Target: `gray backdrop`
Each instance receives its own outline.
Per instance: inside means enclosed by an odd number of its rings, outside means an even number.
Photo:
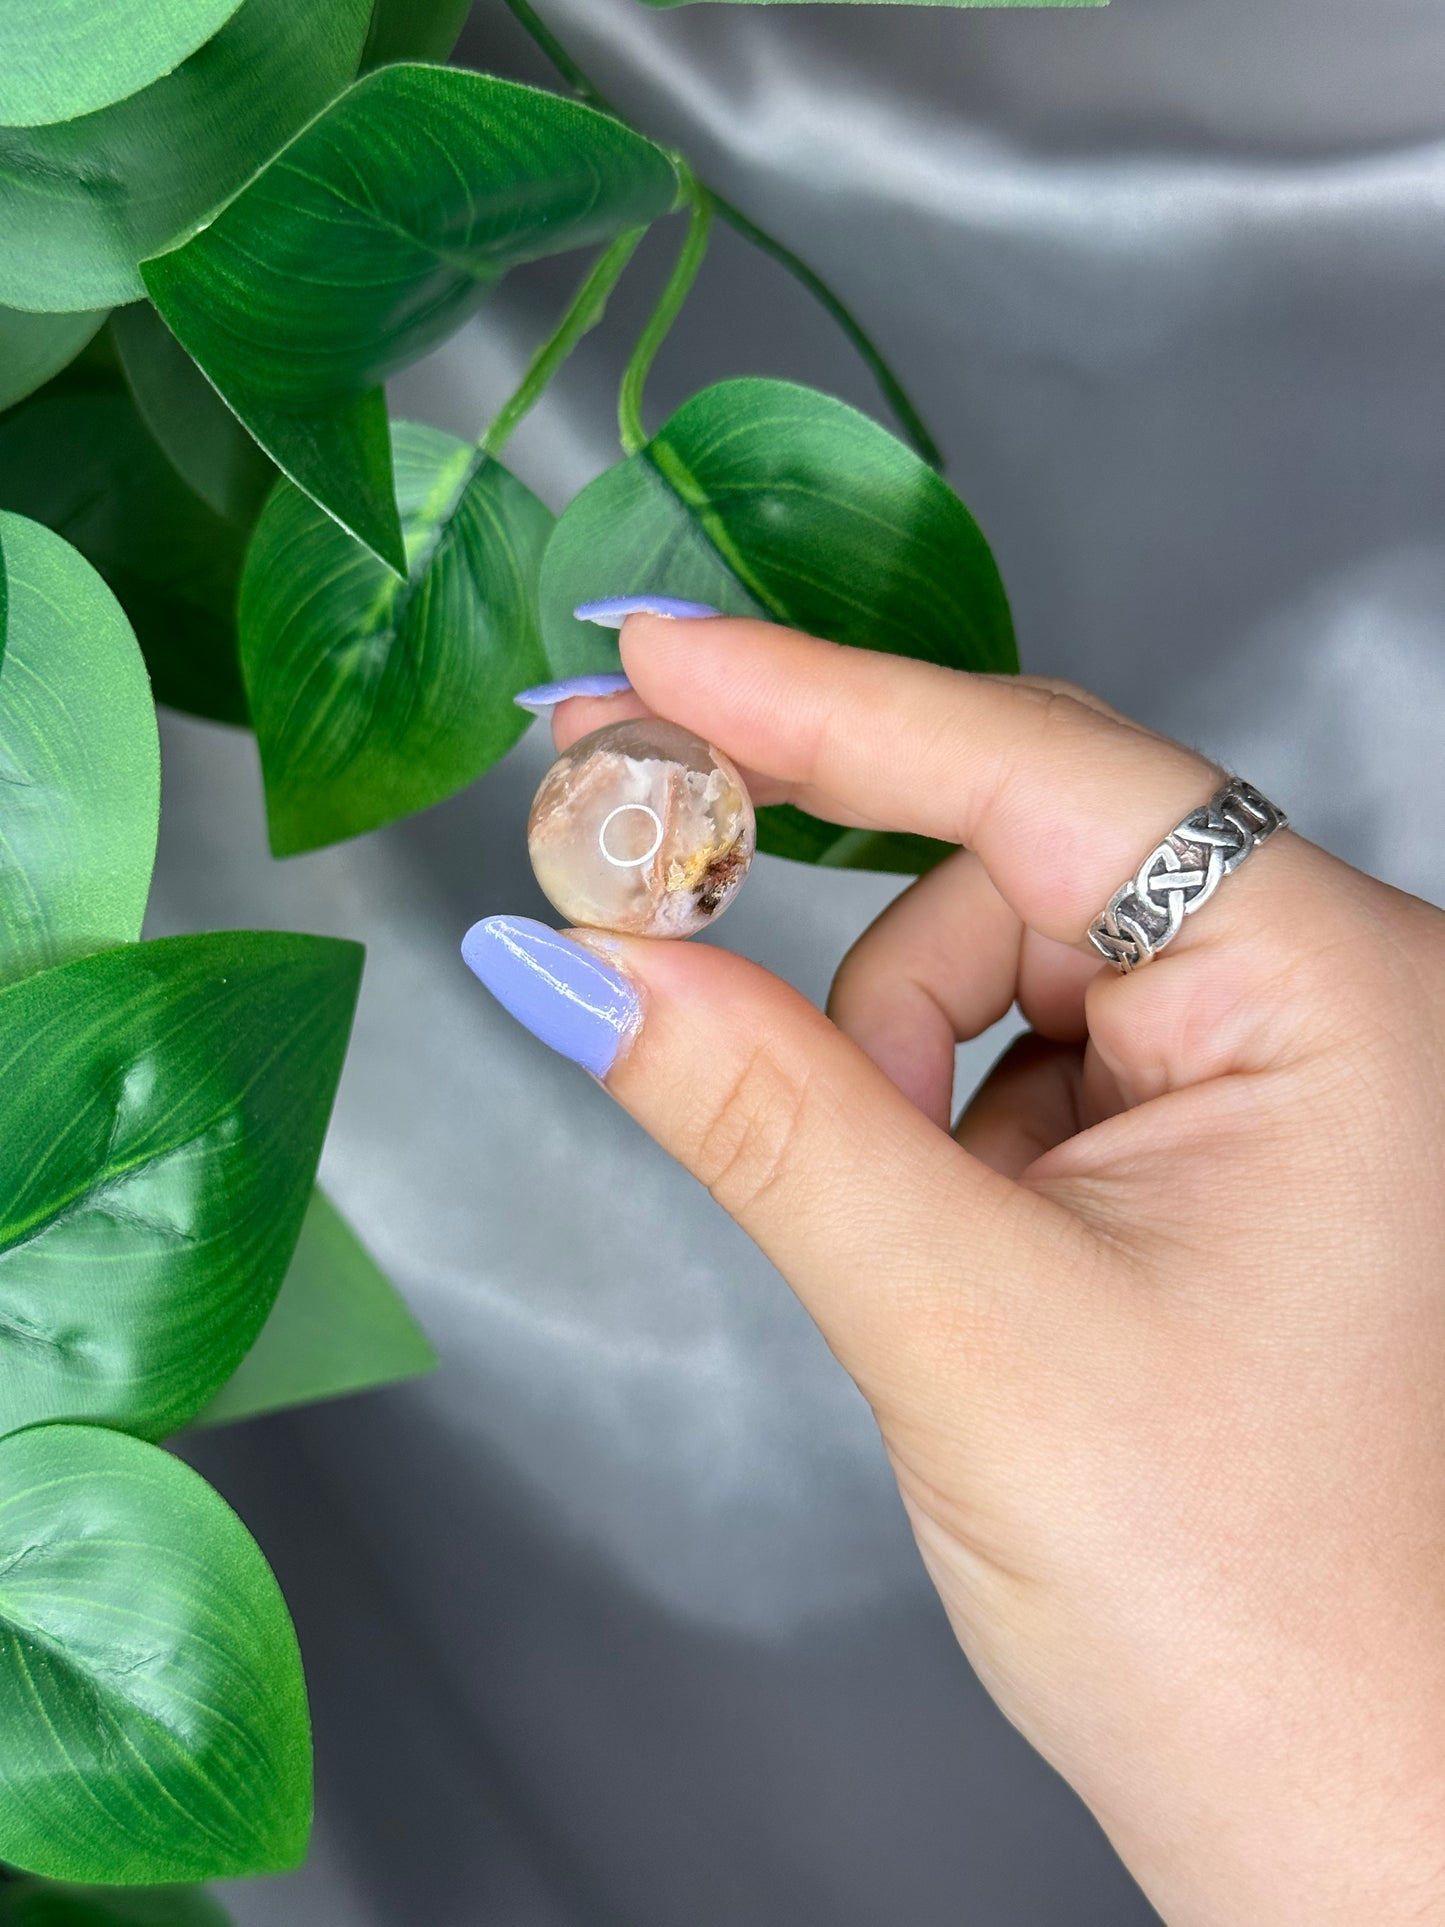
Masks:
[[[697,1190],[586,1082],[492,1008],[456,958],[462,929],[487,911],[541,911],[522,847],[525,805],[546,756],[540,730],[473,792],[379,836],[280,866],[266,857],[253,746],[225,731],[169,720],[157,930],[267,922],[364,937],[370,954],[357,1031],[324,1167],[335,1195],[411,1300],[444,1359],[430,1382],[217,1436],[196,1454],[260,1534],[294,1603],[313,1683],[321,1790],[315,1853],[304,1874],[231,1894],[246,1927],[895,1927],[1130,1927],[1151,1917],[1082,1808],[992,1710],[955,1649],[915,1558],[867,1412],[775,1275]],[[656,15],[629,0],[544,0],[546,12],[609,91],[846,289],[916,389],[1004,566],[1028,668],[1065,673],[1240,766],[1322,841],[1413,890],[1441,896],[1445,435],[1445,13],[1430,0],[1116,0],[1109,12],[707,7]],[[655,377],[653,417],[704,381],[740,371],[789,374],[874,406],[869,382],[824,320],[780,274],[725,233]],[[897,886],[761,862],[723,934],[820,998],[839,954]],[[516,446],[517,466],[557,506],[610,459],[616,371],[669,250],[658,247]],[[398,410],[474,433],[502,397],[578,269],[568,262],[519,280],[493,309],[395,387]],[[495,0],[483,0],[461,52],[467,63],[541,80],[545,70]],[[963,1055],[966,1081],[998,1041]]]

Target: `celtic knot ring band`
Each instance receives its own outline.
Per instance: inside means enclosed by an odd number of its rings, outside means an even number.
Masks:
[[[1151,961],[1177,935],[1185,916],[1193,914],[1213,895],[1221,880],[1240,866],[1256,848],[1287,823],[1287,816],[1249,784],[1232,775],[1207,804],[1191,812],[1145,859],[1136,874],[1115,891],[1104,911],[1090,924],[1087,936],[1094,948],[1121,972],[1128,973]]]

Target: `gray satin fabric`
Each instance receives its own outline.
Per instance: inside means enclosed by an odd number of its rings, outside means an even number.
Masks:
[[[324,1168],[335,1195],[416,1307],[445,1361],[429,1383],[218,1435],[196,1452],[267,1544],[295,1607],[313,1679],[321,1789],[316,1853],[306,1873],[231,1895],[242,1927],[679,1927],[1128,1927],[1152,1917],[1080,1805],[995,1714],[955,1649],[915,1557],[867,1411],[779,1280],[716,1209],[587,1082],[511,1026],[462,971],[456,940],[485,911],[542,912],[522,847],[525,803],[546,757],[540,730],[470,794],[383,834],[283,866],[266,859],[253,748],[240,736],[170,720],[156,930],[266,922],[364,937],[370,954],[357,1031]],[[1445,895],[1440,717],[1445,706],[1445,351],[1445,18],[1435,0],[1117,0],[1107,13],[705,8],[658,16],[626,0],[548,0],[547,13],[616,99],[808,254],[857,304],[917,391],[1004,566],[1028,667],[1078,678],[1150,723],[1201,743],[1288,805],[1306,833],[1414,892]],[[654,418],[703,381],[742,371],[793,375],[873,407],[868,381],[822,319],[781,275],[724,234],[654,381]],[[720,934],[821,999],[836,959],[897,886],[762,862]],[[473,433],[501,398],[577,270],[566,263],[518,281],[491,311],[395,387],[397,410]],[[519,469],[557,505],[611,458],[615,372],[667,252],[660,249],[515,445]],[[513,24],[486,5],[462,49],[469,64],[545,79]],[[997,1039],[962,1053],[962,1080],[979,1075]]]

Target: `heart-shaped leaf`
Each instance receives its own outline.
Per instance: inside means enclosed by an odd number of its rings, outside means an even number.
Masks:
[[[93,309],[132,301],[145,294],[135,264],[171,244],[242,186],[255,169],[333,98],[355,73],[369,22],[371,0],[246,0],[225,26],[174,72],[100,112],[45,128],[0,127],[0,301],[21,309]]]
[[[36,390],[67,365],[91,340],[105,319],[105,310],[58,315],[31,313],[15,309],[0,308],[0,410],[6,409]]]
[[[371,1389],[423,1374],[435,1367],[436,1355],[401,1297],[331,1201],[318,1189],[313,1195],[289,1271],[268,1321],[238,1370],[199,1417],[198,1424],[210,1426]]]
[[[91,566],[53,532],[17,515],[1,514],[9,602],[5,654],[0,666],[0,983],[95,949],[135,940],[140,934],[155,854],[159,806],[159,757],[154,709],[141,652],[118,604]]]
[[[155,445],[119,375],[71,372],[0,419],[0,506],[42,522],[79,550],[107,581],[137,633],[158,701],[216,720],[243,723],[248,720],[235,635],[235,608],[246,530],[216,515],[185,483]]]
[[[155,442],[190,489],[215,513],[248,533],[278,475],[275,468],[146,301],[117,311],[111,320],[111,335],[137,410]]]
[[[149,1437],[175,1430],[209,1401],[252,1344],[273,1304],[299,1234],[346,1045],[361,965],[358,945],[282,933],[242,932],[177,938],[112,950],[21,980],[0,992],[0,1030],[7,1052],[0,1102],[0,1421],[5,1430],[48,1418],[96,1418]]]
[[[689,400],[638,454],[603,474],[573,499],[556,526],[544,560],[541,591],[543,635],[554,676],[618,667],[615,638],[570,614],[581,601],[634,593],[669,594],[711,604],[728,613],[763,617],[839,641],[974,671],[1011,672],[1019,667],[1007,600],[989,547],[965,506],[937,473],[879,425],[834,398],[783,381],[737,380],[711,387]],[[848,831],[787,807],[759,812],[759,847],[800,860],[915,873],[946,852],[926,839]]]
[[[309,1828],[311,1796],[309,1724],[299,1655],[285,1603],[260,1551],[233,1513],[194,1471],[159,1448],[97,1426],[39,1426],[0,1440],[0,1857],[27,1870],[63,1879],[123,1883],[195,1880],[282,1870],[300,1862]]]
[[[43,125],[87,115],[144,88],[195,52],[236,10],[241,0],[7,0],[0,12],[0,125]]]
[[[472,7],[472,0],[375,0],[370,30],[361,63],[363,72],[396,62],[445,62],[453,50]]]
[[[401,575],[407,564],[392,486],[382,381],[461,324],[509,267],[546,255],[603,242],[668,210],[678,192],[674,166],[661,149],[602,113],[529,87],[457,70],[403,65],[383,69],[358,81],[186,244],[143,265],[144,280],[163,318],[268,453],[294,482]]]
[[[439,801],[474,780],[519,738],[528,719],[510,701],[514,692],[545,672],[536,611],[536,587],[552,515],[508,470],[456,438],[430,427],[399,422],[392,433],[395,476],[410,568],[402,581],[293,486],[283,483],[268,500],[248,551],[240,598],[241,661],[262,758],[272,849],[285,856],[363,832]]]
[[[126,1888],[80,1886],[35,1878],[12,1879],[0,1887],[0,1927],[234,1927],[231,1918],[201,1886]]]

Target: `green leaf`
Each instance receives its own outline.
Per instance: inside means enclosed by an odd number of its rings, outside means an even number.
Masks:
[[[95,1418],[150,1437],[175,1430],[210,1400],[253,1343],[275,1299],[300,1230],[346,1045],[360,970],[358,945],[282,933],[239,932],[177,938],[109,950],[0,989],[0,1412],[6,1430],[47,1418]]]
[[[351,1227],[321,1191],[314,1191],[296,1251],[271,1316],[238,1370],[199,1417],[200,1425],[210,1426],[371,1389],[423,1374],[435,1368],[436,1355],[401,1297],[371,1257]]]
[[[472,7],[472,0],[375,0],[369,33],[361,64],[363,72],[391,63],[409,61],[444,62],[453,51]]]
[[[129,1888],[79,1886],[26,1877],[0,1886],[0,1927],[233,1927],[231,1917],[199,1886]]]
[[[148,301],[119,310],[112,318],[111,332],[135,405],[152,437],[190,489],[218,515],[249,532],[277,475],[276,469],[158,317]]]
[[[399,574],[407,567],[391,480],[382,381],[462,324],[509,267],[546,255],[603,242],[666,211],[678,192],[675,170],[663,150],[596,110],[514,83],[451,69],[397,65],[359,80],[188,243],[143,265],[145,283],[166,322],[254,435],[292,481]]]
[[[53,123],[89,114],[139,91],[194,53],[237,9],[240,0],[7,0],[0,12],[0,123],[19,126]]]
[[[299,1653],[281,1594],[257,1546],[229,1508],[193,1470],[156,1447],[100,1427],[52,1424],[0,1439],[0,1858],[56,1879],[126,1883],[198,1880],[287,1869],[300,1863],[309,1829],[311,1792],[309,1723]]]
[[[191,491],[155,445],[120,377],[101,372],[81,378],[68,374],[0,419],[0,506],[44,523],[78,549],[105,578],[137,633],[157,700],[218,721],[242,723],[248,720],[235,634],[235,610],[246,532],[218,516]]]
[[[127,99],[82,118],[43,128],[0,128],[0,301],[22,309],[91,309],[133,301],[145,293],[135,264],[172,244],[241,187],[258,166],[329,102],[356,71],[369,20],[369,0],[247,0],[224,27],[175,71]]]
[[[85,347],[105,320],[105,309],[60,315],[38,314],[0,307],[0,410],[5,410],[46,383]]]
[[[553,676],[617,667],[616,638],[570,615],[580,602],[630,593],[670,594],[712,604],[727,613],[763,617],[841,642],[975,671],[1016,672],[1018,663],[1007,599],[988,545],[966,508],[940,476],[883,428],[843,403],[806,388],[771,380],[737,380],[711,387],[689,400],[640,452],[590,483],[562,514],[544,558],[541,593],[543,635]],[[787,808],[759,812],[760,846],[776,854],[838,865],[916,872],[946,853],[944,846],[914,837],[859,834]]]
[[[0,514],[9,598],[6,651],[0,666],[0,982],[139,936],[155,857],[159,808],[159,757],[155,715],[144,664],[124,614],[100,578],[80,555],[49,530],[15,515]]]
[[[536,614],[536,587],[552,515],[508,470],[451,435],[417,424],[397,423],[392,434],[395,471],[411,572],[403,582],[295,488],[283,482],[267,503],[248,552],[240,599],[241,660],[262,759],[272,850],[287,856],[372,829],[448,797],[475,779],[517,740],[528,722],[510,698],[546,670]]]

